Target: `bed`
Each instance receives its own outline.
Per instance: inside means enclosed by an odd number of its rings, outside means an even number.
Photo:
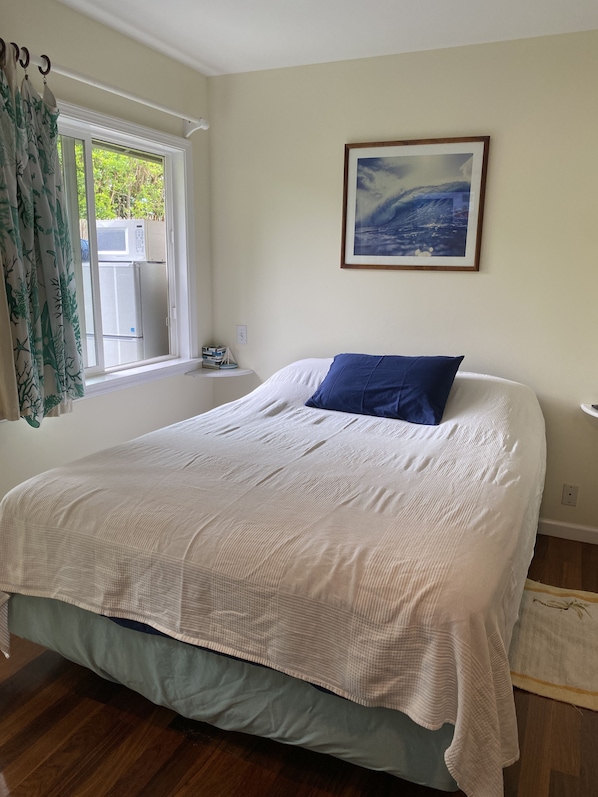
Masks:
[[[507,652],[534,546],[545,468],[544,422],[535,393],[524,385],[496,377],[459,371],[445,383],[446,401],[435,421],[381,417],[365,408],[324,409],[312,400],[329,384],[336,359],[305,359],[283,368],[242,399],[35,477],[9,492],[0,507],[0,647],[8,654],[8,631],[35,641],[188,717],[306,747],[445,791],[461,789],[470,797],[502,796],[502,770],[518,758],[517,728]]]

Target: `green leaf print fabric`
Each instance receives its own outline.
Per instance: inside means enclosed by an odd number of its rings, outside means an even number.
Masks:
[[[7,62],[0,71],[0,254],[3,268],[20,416],[33,426],[38,427],[44,417],[69,411],[72,398],[82,397],[84,390],[84,378],[73,259],[68,231],[57,146],[58,132],[57,128],[58,110],[52,93],[46,85],[42,99],[25,76],[20,89],[15,85],[15,66],[9,55]]]

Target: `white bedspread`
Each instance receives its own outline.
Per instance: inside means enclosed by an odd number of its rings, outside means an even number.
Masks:
[[[29,480],[5,496],[0,513],[0,590],[61,599],[94,612],[140,620],[179,639],[252,660],[321,686],[361,704],[397,708],[428,729],[453,722],[456,732],[445,762],[461,789],[473,797],[501,797],[503,768],[518,757],[517,731],[507,653],[534,542],[545,468],[544,422],[534,393],[523,385],[487,376],[463,373],[456,377],[442,423],[436,427],[307,408],[304,403],[328,371],[330,360],[305,360],[281,370],[246,398]]]

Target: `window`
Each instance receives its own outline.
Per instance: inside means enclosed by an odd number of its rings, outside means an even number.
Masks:
[[[190,144],[186,141],[61,103],[59,122],[61,162],[77,281],[77,291],[88,394],[162,375],[165,369],[184,370],[190,358],[197,356],[194,309],[187,298],[194,295],[188,255],[192,249],[191,203],[189,194]]]

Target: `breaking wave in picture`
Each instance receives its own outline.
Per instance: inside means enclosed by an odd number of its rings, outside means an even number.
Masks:
[[[469,186],[465,184],[452,184],[436,188],[432,191],[414,191],[385,203],[355,226],[354,255],[379,256],[464,257],[466,250],[469,209]]]

